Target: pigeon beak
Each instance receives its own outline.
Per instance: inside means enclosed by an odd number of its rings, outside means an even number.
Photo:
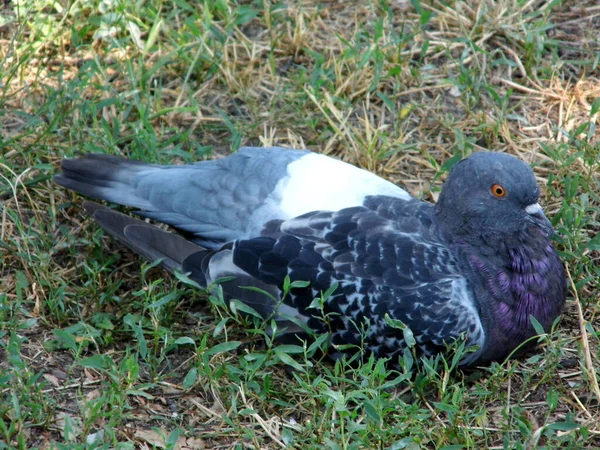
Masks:
[[[533,223],[537,225],[549,236],[554,233],[553,227],[551,223],[544,213],[542,208],[538,203],[528,205],[525,209]]]

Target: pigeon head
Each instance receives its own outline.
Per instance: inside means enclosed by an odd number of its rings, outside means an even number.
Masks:
[[[442,190],[436,209],[436,213],[447,237],[460,238],[471,235],[504,237],[521,233],[530,230],[532,226],[542,231],[543,235],[550,236],[553,232],[552,226],[538,203],[539,189],[532,169],[524,162],[507,154],[487,152],[478,152],[462,160],[454,166]]]

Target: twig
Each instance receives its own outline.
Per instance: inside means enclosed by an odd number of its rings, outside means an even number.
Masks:
[[[278,438],[273,432],[272,427],[267,420],[263,419],[259,414],[255,413],[251,413],[250,416],[254,418],[258,423],[261,428],[267,433],[270,438],[282,448],[288,447],[280,440]],[[252,409],[252,406],[247,402],[246,397],[244,391],[242,387],[240,387],[239,391],[241,395],[242,399],[244,403],[248,408]]]
[[[568,265],[566,265],[566,272],[571,285],[574,297],[578,318],[580,328],[581,340],[585,356],[585,368],[593,391],[598,401],[600,401],[600,390],[593,365],[592,357],[589,346],[589,342],[586,329],[585,328],[586,322],[583,316],[583,312],[576,288],[569,269]]]
[[[58,386],[43,390],[42,393],[58,392],[82,387],[88,387],[99,384],[101,380],[89,380],[91,381],[87,381],[78,383],[74,383],[67,385],[62,386]]]

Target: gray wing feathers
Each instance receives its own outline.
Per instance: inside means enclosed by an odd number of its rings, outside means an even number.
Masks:
[[[197,243],[212,248],[217,248],[225,242],[246,237],[253,222],[253,216],[257,210],[265,207],[266,200],[274,190],[278,181],[286,175],[287,165],[294,160],[303,156],[308,152],[275,148],[264,149],[252,148],[244,148],[226,158],[202,162],[189,166],[164,167],[161,174],[150,173],[140,174],[136,189],[146,193],[152,206],[144,215],[166,223],[195,235]],[[270,219],[279,218],[280,212],[276,205],[272,205],[272,211],[262,213]],[[157,176],[165,178],[157,180]]]
[[[253,216],[259,210],[260,217],[269,220],[279,218],[280,212],[276,203],[270,204],[266,201],[281,178],[285,176],[289,163],[302,157],[311,152],[278,148],[259,148],[247,147],[226,158],[200,162],[192,165],[172,166],[153,165],[109,155],[91,154],[82,158],[62,160],[63,172],[55,177],[56,183],[85,195],[140,209],[137,213],[145,217],[152,218],[194,235],[196,243],[211,248],[217,248],[224,243],[246,236],[255,221]]]

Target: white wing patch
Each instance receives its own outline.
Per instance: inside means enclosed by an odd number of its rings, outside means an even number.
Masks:
[[[209,285],[215,282],[218,278],[229,276],[241,276],[250,277],[247,273],[238,267],[233,262],[233,251],[228,249],[224,249],[214,254],[210,259],[205,275],[208,286]]]
[[[392,183],[367,171],[327,156],[319,154],[309,154],[288,165],[287,176],[280,180],[271,197],[278,200],[282,212],[289,218],[295,217],[315,210],[334,211],[353,206],[361,206],[365,197],[369,195],[386,195],[408,200],[412,197],[404,190]]]

